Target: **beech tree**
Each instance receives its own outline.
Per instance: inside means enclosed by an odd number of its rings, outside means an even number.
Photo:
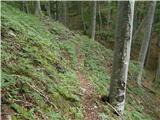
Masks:
[[[160,51],[159,49],[158,56],[158,58],[157,65],[158,63],[156,73],[155,81],[160,83]],[[157,45],[160,50],[160,34],[159,33],[158,38]]]
[[[93,5],[92,18],[92,26],[91,33],[91,37],[94,41],[95,38],[96,26],[96,14],[97,2],[95,1],[93,1]]]
[[[64,20],[64,25],[67,26],[67,21],[68,23],[67,18],[67,1],[63,1],[63,8]]]
[[[35,7],[35,15],[38,16],[42,15],[41,7],[40,2],[39,0],[36,0]]]
[[[118,4],[118,20],[116,28],[115,43],[114,50],[113,67],[112,72],[110,89],[109,94],[109,103],[116,108],[119,113],[122,114],[123,114],[125,101],[126,89],[127,80],[128,72],[128,68],[130,57],[131,42],[132,38],[133,20],[134,6],[134,2],[132,1],[119,1]]]
[[[29,13],[29,9],[28,6],[27,1],[23,0],[22,3],[23,7],[23,11],[27,13]]]
[[[144,38],[142,42],[142,45],[140,51],[139,60],[139,64],[140,70],[137,78],[138,82],[138,85],[141,85],[141,81],[143,70],[146,57],[150,41],[152,26],[152,24],[154,19],[154,15],[156,6],[156,1],[150,1],[149,4],[146,19],[146,24],[144,30]]]
[[[47,14],[51,19],[51,14],[50,5],[50,1],[47,1],[45,5],[46,6]]]

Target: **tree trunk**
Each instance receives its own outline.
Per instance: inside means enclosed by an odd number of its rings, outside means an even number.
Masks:
[[[108,3],[108,11],[107,22],[108,26],[109,26],[111,19],[111,1],[109,0]]]
[[[47,16],[48,14],[49,18],[51,18],[51,14],[50,5],[50,1],[47,1],[46,6],[47,12]]]
[[[64,25],[67,26],[67,1],[63,1],[63,7],[64,19]]]
[[[146,18],[144,18],[135,32],[134,32],[132,41],[134,42],[136,39],[138,35],[145,23]]]
[[[41,16],[42,14],[40,2],[39,0],[36,0],[35,9],[35,15],[37,16]]]
[[[102,28],[102,21],[101,13],[100,9],[101,11],[100,6],[100,2],[98,5],[98,9],[99,21],[99,32]]]
[[[128,72],[128,68],[130,57],[131,42],[132,38],[133,20],[134,6],[134,2],[130,1],[119,1],[118,4],[118,20],[116,28],[115,43],[114,51],[113,66],[111,81],[109,96],[109,101],[111,105],[115,107],[120,114],[123,114],[125,101],[126,89],[127,80]]]
[[[95,1],[93,1],[93,5],[92,18],[92,26],[91,33],[91,37],[94,41],[95,38],[96,26],[96,14],[97,2]]]
[[[23,11],[27,13],[29,13],[29,9],[28,6],[27,1],[23,0],[22,3],[23,7]]]
[[[156,1],[150,1],[149,4],[148,12],[147,13],[146,24],[144,30],[145,28],[144,33],[144,40],[143,40],[140,52],[139,59],[139,65],[140,69],[137,79],[138,81],[138,85],[142,86],[141,85],[141,80],[143,71],[144,65],[145,60],[148,48],[151,34],[152,25],[154,18],[154,14],[156,6]]]
[[[156,83],[160,83],[160,50],[159,51],[158,56],[158,60],[157,65],[158,63],[157,67],[156,76],[155,77],[155,81]],[[160,34],[158,34],[157,46],[159,47],[159,50],[160,48]]]
[[[81,2],[81,15],[83,26],[84,33],[86,33],[87,29],[86,31],[86,24],[84,19],[84,15],[83,2]]]
[[[158,60],[157,65],[158,63],[157,68],[155,80],[155,82],[159,82],[160,84],[160,51],[158,54]]]
[[[59,9],[58,1],[56,1],[56,20],[59,20],[59,14],[58,11],[59,13],[58,9]]]

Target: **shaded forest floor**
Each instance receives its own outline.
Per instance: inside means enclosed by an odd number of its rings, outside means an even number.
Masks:
[[[2,117],[10,116],[14,120],[33,120],[37,119],[44,120],[89,120],[93,119],[98,120],[100,119],[105,120],[118,120],[117,116],[113,112],[111,108],[100,100],[100,96],[108,94],[109,90],[110,80],[112,65],[113,51],[106,48],[97,42],[92,40],[86,36],[76,34],[68,29],[58,22],[53,21],[46,18],[38,18],[32,15],[24,13],[2,2],[2,58],[1,60],[2,64],[2,87],[1,85],[2,113]],[[129,75],[127,89],[127,98],[124,116],[125,120],[159,120],[160,116],[159,115],[159,88],[155,89],[151,88],[148,86],[140,88],[137,85],[135,80],[137,72],[139,71],[137,61],[131,61],[129,68]],[[151,78],[147,76],[146,82]],[[150,72],[146,74],[149,75]]]

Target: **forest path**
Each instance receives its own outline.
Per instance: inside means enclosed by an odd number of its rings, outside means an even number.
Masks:
[[[77,74],[80,84],[80,85],[82,92],[82,103],[85,110],[84,115],[84,120],[101,120],[98,114],[101,110],[100,106],[97,106],[95,102],[95,97],[94,99],[93,94],[95,90],[95,89],[91,82],[92,81],[87,80],[85,76],[82,72],[80,68],[80,67],[83,62],[85,58],[83,54],[81,54],[80,50],[80,46],[78,43],[76,47],[77,59]]]

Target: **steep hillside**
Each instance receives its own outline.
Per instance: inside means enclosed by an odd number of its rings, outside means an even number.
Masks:
[[[89,39],[88,37],[76,34],[68,29],[58,22],[52,21],[46,18],[38,18],[32,15],[26,14],[2,2],[2,26],[1,24],[2,48],[1,60],[2,68],[1,74],[2,79],[1,81],[2,117],[11,116],[13,120],[33,120],[40,119],[47,120],[82,120],[87,118],[90,111],[85,107],[90,107],[94,109],[90,112],[96,112],[97,119],[110,120],[116,120],[117,116],[112,112],[113,110],[109,105],[102,102],[101,100],[101,96],[108,94],[112,64],[112,51],[106,48],[97,42]],[[139,71],[136,63],[134,60],[130,65],[128,91],[126,109],[124,116],[127,120],[153,120],[159,117],[158,103],[149,98],[157,96],[156,95],[144,89],[138,88],[134,81],[136,73]],[[147,103],[145,104],[146,99],[150,102],[154,102],[149,110]]]

